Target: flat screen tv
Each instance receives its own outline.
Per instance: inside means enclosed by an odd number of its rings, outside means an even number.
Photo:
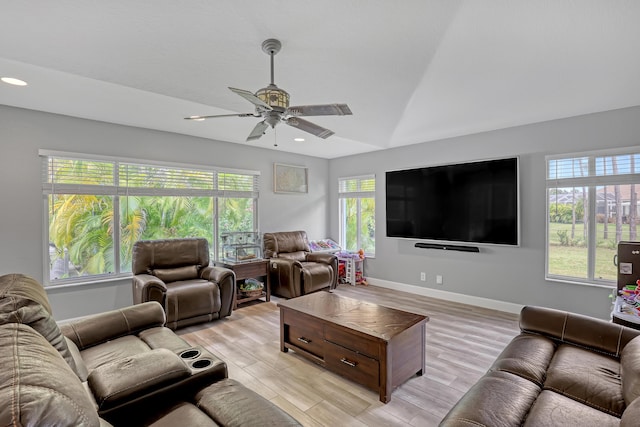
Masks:
[[[508,158],[386,172],[386,232],[388,237],[392,237],[481,244],[519,245],[519,164],[518,157]]]

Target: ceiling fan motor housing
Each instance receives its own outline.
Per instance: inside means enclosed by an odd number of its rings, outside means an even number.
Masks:
[[[288,93],[284,90],[280,89],[274,84],[270,84],[270,85],[257,91],[255,95],[264,102],[270,106],[275,110],[280,112],[284,112],[289,106],[289,101],[290,97]]]

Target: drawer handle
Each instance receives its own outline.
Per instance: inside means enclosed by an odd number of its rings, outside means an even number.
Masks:
[[[298,339],[297,337],[297,340],[305,344],[310,344],[311,342],[311,340],[309,340],[303,337],[299,337]]]
[[[345,364],[352,367],[356,367],[357,363],[349,360],[345,358],[342,358],[340,361]]]

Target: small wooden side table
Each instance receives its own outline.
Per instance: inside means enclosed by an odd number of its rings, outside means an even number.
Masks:
[[[239,304],[264,298],[266,302],[270,301],[271,294],[269,273],[268,269],[269,261],[266,259],[258,259],[256,260],[237,263],[225,261],[214,261],[214,265],[230,269],[235,272],[236,280],[236,296],[234,304],[234,309],[237,309]],[[265,277],[264,286],[262,294],[256,296],[248,297],[240,296],[240,292],[238,287],[238,283],[245,279],[259,277]]]

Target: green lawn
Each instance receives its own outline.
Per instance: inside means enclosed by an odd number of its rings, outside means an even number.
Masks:
[[[549,273],[583,278],[587,278],[587,246],[561,246],[558,231],[566,230],[570,237],[571,224],[549,223]],[[608,239],[603,238],[604,224],[598,223],[597,228],[596,266],[595,277],[610,280],[616,280],[616,268],[613,263],[613,258],[616,253],[615,232],[615,224],[608,224]],[[575,238],[583,238],[583,224],[576,224],[575,233]],[[629,225],[623,225],[621,240],[629,240]]]

